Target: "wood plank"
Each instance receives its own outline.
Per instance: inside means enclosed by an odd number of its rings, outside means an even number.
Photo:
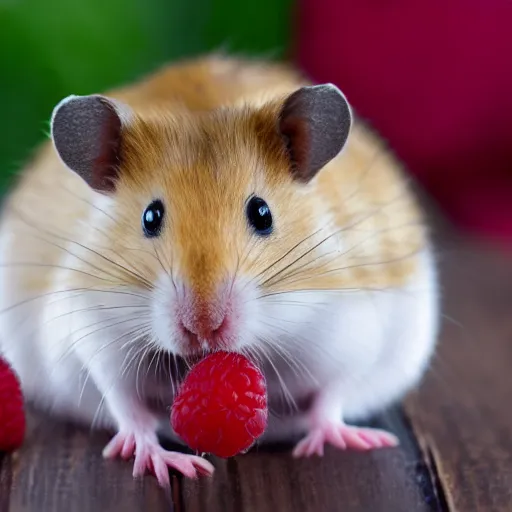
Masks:
[[[228,461],[214,461],[217,468],[215,477],[211,480],[193,481],[182,480],[182,509],[186,512],[218,511],[227,512],[294,511],[309,512],[354,511],[391,512],[421,512],[442,510],[434,489],[431,484],[429,472],[399,413],[392,411],[374,425],[394,431],[401,439],[401,448],[368,453],[344,452],[328,449],[324,458],[293,460],[289,454],[290,446],[257,451]]]
[[[364,454],[328,449],[324,458],[294,461],[289,455],[290,446],[285,453],[268,451],[248,454],[230,461],[216,461],[217,470],[214,480],[193,482],[182,480],[181,508],[186,512],[215,511],[258,512],[262,510],[285,512],[298,510],[305,512],[333,511],[356,512],[402,512],[445,511],[446,507],[442,488],[438,489],[435,469],[431,465],[428,451],[420,451],[407,421],[397,411],[391,411],[373,424],[397,433],[401,442],[400,448]]]
[[[424,384],[406,403],[406,412],[426,455],[431,457],[433,468],[450,510],[479,512],[512,511],[512,505],[512,335],[512,255],[465,240],[450,231],[444,234],[440,253],[441,279],[444,284],[445,321],[437,356]]]
[[[441,510],[426,467],[408,430],[398,412],[391,412],[374,425],[397,432],[403,442],[400,449],[366,455],[351,453],[343,454],[330,449],[323,460],[293,461],[289,456],[289,447],[275,447],[270,450],[262,450],[231,461],[216,461],[217,471],[213,480],[181,481],[182,489],[174,476],[172,496],[166,497],[151,478],[136,482],[130,477],[131,465],[123,462],[111,463],[102,460],[100,454],[107,437],[101,434],[92,434],[29,412],[29,434],[24,448],[12,457],[5,457],[0,468],[0,511],[13,512],[116,510],[187,511],[191,510],[258,511],[270,508],[285,512],[289,510],[356,510],[420,512]]]
[[[440,252],[446,314],[457,323],[446,320],[437,357],[423,386],[405,402],[406,421],[395,410],[379,420],[379,425],[398,433],[402,443],[401,448],[368,454],[346,453],[329,450],[325,458],[295,461],[282,449],[262,450],[228,461],[215,461],[217,471],[214,479],[195,482],[175,479],[172,499],[160,491],[152,478],[133,482],[130,464],[103,461],[100,454],[107,437],[101,434],[93,434],[30,413],[28,442],[16,457],[0,459],[0,511],[10,511],[169,510],[184,511],[316,511],[441,511],[447,509],[464,511],[512,511],[512,410],[508,405],[512,390],[511,366],[512,354],[512,255],[496,253],[449,233]],[[422,445],[420,453],[408,426]]]
[[[106,512],[150,510],[156,512],[173,510],[171,498],[161,491],[153,478],[134,480],[131,475],[131,464],[120,461],[104,461],[101,456],[101,451],[109,437],[103,434],[91,434],[86,430],[60,423],[29,411],[28,418],[28,435],[24,446],[19,452],[10,457],[0,475],[0,491],[9,483],[8,503],[3,503],[5,511],[14,512]]]
[[[9,504],[11,483],[11,469],[10,458],[0,452],[0,512],[8,512],[9,508]]]

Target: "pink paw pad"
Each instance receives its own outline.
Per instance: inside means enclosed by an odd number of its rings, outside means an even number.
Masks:
[[[324,445],[328,443],[339,449],[351,449],[363,451],[381,448],[397,446],[399,442],[395,436],[382,430],[349,426],[342,423],[337,424],[330,423],[312,429],[307,436],[298,443],[293,452],[293,457],[308,457],[316,454],[322,456],[324,452]]]
[[[133,477],[141,477],[148,471],[153,473],[162,487],[170,487],[169,467],[190,478],[196,478],[198,474],[210,476],[214,472],[214,468],[211,463],[201,457],[166,450],[159,445],[157,438],[153,435],[141,435],[120,432],[108,443],[103,452],[104,458],[112,459],[119,456],[125,460],[135,456]]]

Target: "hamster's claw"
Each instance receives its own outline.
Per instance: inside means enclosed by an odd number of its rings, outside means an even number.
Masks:
[[[398,440],[395,436],[382,430],[349,426],[342,423],[332,423],[328,422],[312,429],[307,436],[298,443],[293,452],[293,457],[308,457],[314,455],[323,456],[324,450],[324,445],[328,443],[340,449],[351,449],[363,451],[387,447],[398,446]]]
[[[193,479],[197,478],[198,474],[207,475],[211,475],[214,469],[212,465],[206,460],[196,456],[175,452],[167,451],[158,445],[144,447],[141,452],[136,453],[133,474],[134,477],[138,477],[143,476],[147,469],[152,470],[161,486],[166,487],[170,487],[169,474],[169,468],[173,468],[189,478]]]
[[[119,432],[109,443],[103,451],[103,456],[110,459],[118,456],[126,460],[134,456],[134,462],[133,477],[142,477],[147,470],[152,471],[156,477],[161,487],[170,487],[169,468],[173,468],[187,477],[196,478],[198,474],[210,476],[214,470],[213,464],[200,457],[166,450],[160,446],[155,435],[127,433]]]

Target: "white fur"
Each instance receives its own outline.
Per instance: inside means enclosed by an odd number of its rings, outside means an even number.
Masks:
[[[241,309],[239,349],[269,355],[272,363],[266,362],[265,369],[271,401],[284,392],[289,402],[312,393],[316,394],[316,409],[328,418],[358,419],[380,410],[399,398],[418,382],[432,354],[437,334],[438,304],[435,265],[429,248],[422,254],[419,270],[407,286],[397,290],[330,292],[297,292],[261,299],[255,283],[242,277],[235,282],[234,291]],[[139,428],[155,429],[157,420],[146,406],[148,373],[136,366],[126,369],[135,349],[145,346],[128,333],[149,321],[149,339],[168,351],[179,351],[178,333],[169,315],[176,297],[174,285],[168,275],[160,277],[154,294],[147,294],[147,298],[96,291],[78,293],[66,292],[68,275],[64,269],[55,273],[52,290],[53,294],[6,311],[10,306],[29,297],[17,282],[17,273],[2,265],[0,274],[0,348],[20,376],[27,397],[58,412],[92,424],[127,430]],[[296,431],[307,427],[306,418],[299,416],[287,420],[272,419],[267,434],[267,439],[285,438]],[[0,232],[0,254],[9,254],[9,234],[5,229]],[[96,226],[100,210],[93,210],[83,227]],[[77,258],[67,253],[61,267],[80,265]],[[99,196],[102,210],[108,209],[110,199]],[[141,320],[139,312],[147,306],[147,318]],[[20,319],[27,319],[27,329],[20,329]],[[161,393],[172,395],[171,385]],[[169,413],[163,409],[162,418]]]
[[[292,396],[305,396],[311,389],[317,392],[317,408],[322,407],[322,414],[334,420],[342,418],[347,421],[364,419],[400,399],[421,379],[434,349],[438,331],[438,300],[435,267],[432,254],[429,248],[422,254],[419,270],[407,286],[399,289],[376,291],[352,291],[338,294],[316,292],[279,296],[284,305],[268,304],[268,310],[276,320],[274,336],[286,331],[288,335],[279,342],[292,357],[300,362],[295,376],[283,360],[277,369],[285,378],[287,387]],[[307,422],[276,421],[276,425],[267,432],[267,439],[285,438],[295,430],[307,428]],[[305,316],[303,306],[290,305],[292,301],[311,304],[311,313]],[[270,376],[275,386],[277,378]],[[314,307],[315,303],[329,305]]]

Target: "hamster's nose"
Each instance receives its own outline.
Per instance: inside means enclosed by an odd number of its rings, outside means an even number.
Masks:
[[[183,328],[190,333],[197,336],[197,337],[208,341],[212,338],[221,334],[224,329],[226,322],[226,316],[219,323],[217,320],[206,317],[193,319],[191,319],[188,315],[183,317],[182,322]]]
[[[217,348],[225,342],[226,335],[229,328],[229,319],[228,310],[225,304],[213,303],[200,303],[196,301],[184,308],[181,317],[181,323],[184,330],[198,339],[199,342],[205,343],[211,348]]]

